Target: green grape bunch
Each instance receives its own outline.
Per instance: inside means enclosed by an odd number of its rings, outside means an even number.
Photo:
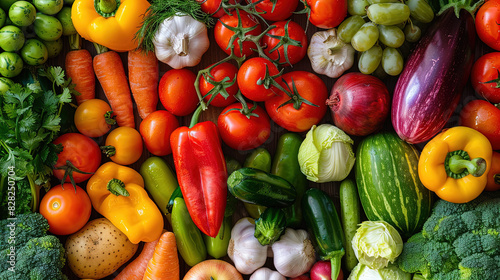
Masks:
[[[404,58],[408,55],[409,45],[418,42],[422,34],[422,29],[434,19],[434,12],[426,0],[347,0],[349,16],[338,26],[338,36],[345,43],[350,43],[354,49],[360,53],[358,61],[358,67],[360,72],[366,74],[373,74],[380,73],[381,68],[384,73],[392,76],[396,76],[400,74],[403,68],[404,62]]]

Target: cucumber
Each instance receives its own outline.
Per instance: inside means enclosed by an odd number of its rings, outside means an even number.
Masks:
[[[344,246],[345,250],[344,265],[347,270],[350,271],[359,263],[354,252],[351,242],[361,221],[359,196],[354,181],[350,179],[346,179],[340,183],[340,199],[341,221],[343,228],[345,240]]]
[[[243,167],[249,167],[265,171],[270,173],[271,167],[271,156],[268,150],[264,148],[260,147],[252,152],[245,160]],[[244,206],[250,216],[255,219],[258,219],[262,213],[266,210],[266,207],[260,205],[248,203],[244,203]]]

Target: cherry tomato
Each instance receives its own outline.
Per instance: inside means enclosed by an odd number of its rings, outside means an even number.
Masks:
[[[227,13],[221,8],[223,0],[195,0],[200,3],[201,3],[201,7],[202,11],[212,16],[212,17],[219,18]],[[234,4],[237,2],[234,0],[229,0],[229,4]],[[239,2],[239,1],[240,0],[236,1]]]
[[[304,71],[293,71],[283,75],[282,78],[286,84],[282,85],[293,97],[288,96],[286,93],[282,92],[277,96],[265,101],[265,108],[272,120],[280,126],[292,132],[302,132],[308,130],[314,125],[319,123],[326,113],[327,108],[325,102],[328,96],[327,88],[325,84],[319,77],[312,73]],[[290,102],[284,106],[285,102]]]
[[[489,171],[488,176],[487,183],[485,189],[487,191],[495,191],[500,190],[500,153],[498,152],[493,151],[491,163],[491,167]]]
[[[243,95],[253,101],[259,102],[267,100],[277,95],[278,89],[271,83],[273,81],[279,84],[278,80],[280,76],[278,68],[270,60],[260,57],[255,57],[247,60],[243,63],[238,71],[237,81],[240,90]],[[267,78],[265,77],[267,72]]]
[[[235,102],[237,100],[233,97],[238,91],[238,85],[236,81],[236,77],[238,72],[238,68],[234,65],[227,62],[225,62],[218,65],[211,69],[210,74],[213,76],[208,78],[212,80],[217,83],[217,93],[213,99],[209,104],[218,107],[225,107]],[[212,96],[212,94],[206,95],[214,88],[214,84],[211,83],[202,75],[200,79],[200,83],[199,85],[201,94],[206,97],[204,98],[205,102],[208,102]],[[229,95],[226,99],[219,93],[224,89]],[[227,80],[222,83],[218,83],[224,80],[225,79]]]
[[[194,84],[196,79],[196,75],[191,70],[185,69],[171,69],[164,74],[160,80],[159,85],[159,97],[162,104],[165,108],[167,110],[176,116],[185,116],[193,113],[196,108],[199,101]]]
[[[117,127],[109,133],[106,138],[105,145],[101,147],[104,153],[114,162],[123,165],[129,165],[136,162],[141,157],[143,148],[143,144],[142,139],[140,133],[136,129],[129,127]]]
[[[245,33],[245,35],[259,35],[261,32],[261,27],[259,23],[255,17],[251,15],[244,11],[239,11],[239,13],[235,12],[230,15],[227,14],[221,17],[214,27],[214,33],[216,42],[222,50],[228,54],[232,53],[231,52],[231,46],[229,46],[230,41],[235,32],[224,26],[223,23],[228,26],[233,27],[237,27],[240,23],[242,28],[249,28],[254,27],[253,29]],[[256,49],[256,44],[250,41],[246,41],[242,42],[242,46],[241,51],[239,46],[240,38],[236,38],[233,43],[234,49],[234,54],[239,57],[245,56],[249,56],[254,53],[254,49]],[[240,15],[241,21],[238,19],[238,15]]]
[[[100,165],[101,161],[101,151],[96,142],[87,136],[79,133],[67,133],[60,136],[52,142],[57,145],[61,143],[63,150],[58,154],[58,158],[53,171],[55,177],[61,180],[65,177],[64,182],[71,182],[70,178],[72,177],[75,183],[79,183],[84,181],[91,177],[93,172],[95,172]],[[80,171],[86,172],[82,174]]]
[[[92,207],[90,199],[86,192],[81,187],[68,183],[63,184],[65,185],[58,185],[51,188],[43,197],[41,201],[39,211],[47,219],[49,226],[49,231],[54,234],[59,235],[67,235],[72,234],[83,228],[90,218]]]
[[[78,106],[75,112],[74,118],[74,122],[76,127],[80,133],[89,137],[99,137],[104,135],[110,130],[111,126],[117,122],[113,118],[112,110],[108,103],[103,100],[99,99],[91,99],[85,101]]]
[[[169,112],[165,110],[159,110],[154,112],[149,115],[141,122],[139,130],[142,136],[147,149],[152,154],[158,156],[163,156],[171,154],[172,150],[170,144],[170,135],[175,129],[179,127],[179,122],[175,116]]]
[[[264,0],[256,5],[256,11],[261,13],[262,18],[269,21],[281,21],[287,19],[292,16],[293,13],[296,9],[300,0]],[[255,3],[261,0],[247,0],[247,3]]]
[[[480,39],[487,45],[495,50],[500,51],[500,0],[489,0],[484,3],[479,9],[475,17],[475,24],[477,33]]]
[[[298,24],[290,20],[288,21],[283,21],[272,23],[276,27],[267,32],[262,41],[263,45],[267,46],[264,50],[264,52],[268,57],[274,61],[279,61],[280,64],[285,64],[286,66],[290,66],[300,61],[306,55],[308,43],[306,34],[303,28]],[[281,45],[284,41],[286,45]]]
[[[480,132],[488,138],[494,151],[500,149],[500,109],[496,107],[487,101],[477,99],[479,100],[473,100],[466,104],[460,113],[460,124],[471,128],[475,129]]]
[[[222,140],[230,147],[237,150],[247,150],[255,148],[266,142],[270,135],[270,120],[266,112],[261,107],[257,106],[248,117],[240,111],[243,108],[241,103],[237,102],[225,108],[219,116],[217,121],[218,127]],[[252,108],[253,104],[248,104],[248,108]]]
[[[309,21],[314,25],[321,28],[328,29],[338,26],[344,19],[347,15],[347,0],[306,0],[306,7],[309,7],[310,13]]]
[[[471,73],[471,82],[474,89],[478,93],[490,102],[495,103],[500,103],[500,52],[492,52],[484,55],[479,58],[474,64]]]

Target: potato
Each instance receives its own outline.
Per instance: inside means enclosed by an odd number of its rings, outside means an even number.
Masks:
[[[103,278],[113,273],[121,266],[133,257],[138,248],[138,244],[131,243],[125,235],[106,218],[99,218],[88,222],[81,230],[69,236],[65,244],[67,263],[71,270],[80,278],[87,278],[98,279]]]

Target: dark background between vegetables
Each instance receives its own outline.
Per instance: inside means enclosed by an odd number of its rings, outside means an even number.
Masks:
[[[210,48],[203,56],[202,60],[197,66],[188,68],[195,73],[199,70],[203,69],[227,56],[218,46],[215,42],[213,34],[213,28],[208,30],[210,42]],[[469,82],[457,107],[454,113],[448,122],[447,127],[458,125],[458,115],[460,111],[469,101],[480,98],[474,91]],[[270,138],[261,146],[268,150],[273,157],[278,138],[287,131],[271,121],[271,133]],[[309,186],[319,188],[330,194],[336,204],[337,210],[340,216],[339,201],[339,183],[335,182],[318,184],[310,182]],[[242,163],[246,157],[252,151],[238,151],[230,148],[222,143],[223,150],[225,155],[235,159]],[[213,121],[217,124],[217,117],[224,108],[210,107],[200,115],[200,122],[208,120]],[[292,67],[286,67],[285,72],[300,70],[313,72],[307,54],[301,61]],[[69,50],[67,39],[65,37],[64,46],[64,51],[59,56],[48,61],[47,64],[64,66],[64,59],[65,55]],[[493,51],[484,44],[477,37],[476,44],[476,60],[480,55]],[[139,170],[141,163],[151,155],[144,146],[143,153],[140,159],[129,167]],[[292,20],[298,23],[305,29],[307,21],[307,16],[303,14],[292,15]],[[391,95],[392,95],[397,78],[388,76],[383,79],[388,88]],[[248,216],[242,204],[239,204],[237,208],[236,213],[233,217],[233,223],[237,221],[240,217]],[[331,90],[336,80],[323,75],[318,75],[326,84],[328,91]],[[181,279],[190,268],[182,259],[179,254]],[[322,30],[309,23],[307,31],[308,41],[315,32]],[[107,100],[96,78],[96,98]],[[88,49],[92,55],[97,54],[91,42],[85,41],[82,43],[84,48]],[[329,109],[320,123],[333,123]],[[171,69],[168,65],[160,62],[160,77],[166,72]],[[178,117],[179,121],[181,125],[188,125],[190,120],[191,115],[184,117]],[[134,102],[134,111],[136,126],[137,130],[141,121]],[[127,73],[127,57],[126,53],[120,53],[126,73]],[[173,170],[174,168],[172,155],[163,157]],[[389,114],[383,129],[392,130],[392,127]],[[64,271],[70,279],[78,279],[66,266]],[[105,136],[93,139],[100,145],[104,145]],[[266,266],[274,270],[272,258],[268,258]],[[354,141],[354,150],[362,138],[358,137],[352,137]],[[357,57],[354,65],[348,72],[357,71]],[[101,216],[93,210],[91,220]],[[165,229],[172,230],[170,225],[165,218]],[[112,279],[117,275],[119,271],[103,279]],[[420,150],[425,143],[422,143],[415,146]],[[302,10],[303,4],[299,3],[297,10]],[[79,184],[84,189],[86,185],[86,181]],[[164,109],[159,101],[157,109]],[[347,279],[349,273],[344,271],[344,278]],[[232,263],[228,256],[222,259]],[[350,173],[349,178],[354,178],[354,172]],[[136,254],[136,257],[140,252],[142,246],[140,246]],[[249,275],[244,275],[244,279],[249,279]],[[109,160],[103,156],[103,162]],[[64,242],[66,238],[64,236],[60,239]],[[59,184],[55,180],[52,185]],[[306,132],[301,133],[304,138]],[[258,104],[264,108],[263,103]]]

